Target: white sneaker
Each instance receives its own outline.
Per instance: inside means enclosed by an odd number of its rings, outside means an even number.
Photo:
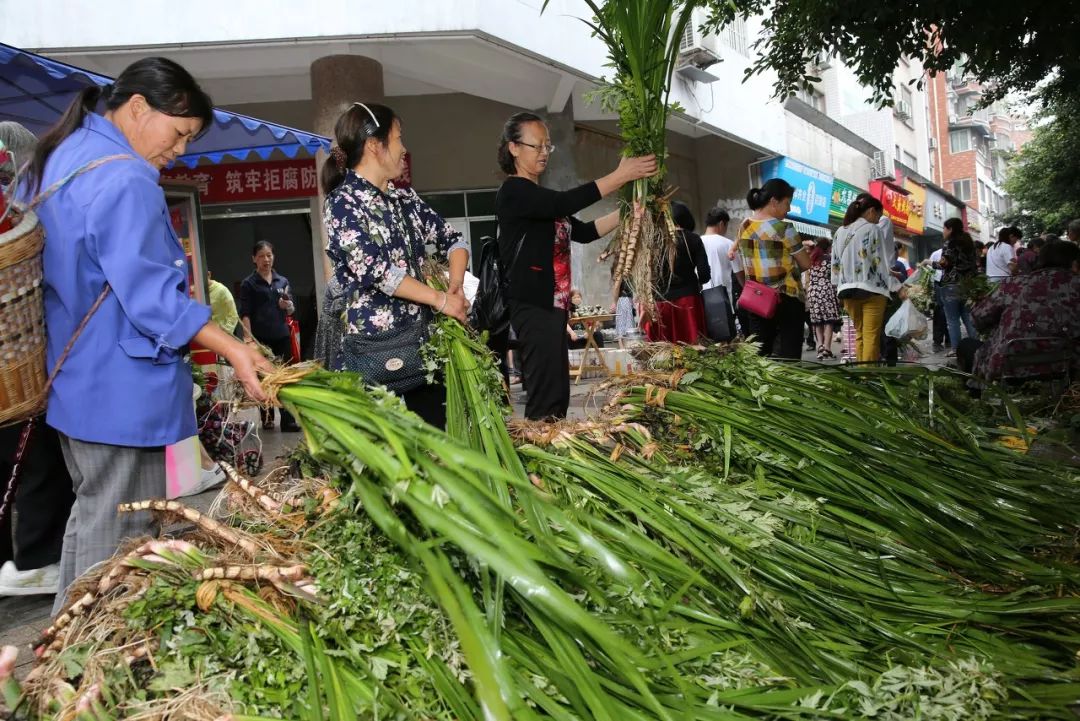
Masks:
[[[227,477],[223,469],[218,465],[211,469],[202,469],[202,473],[200,481],[190,489],[180,496],[191,496],[199,494],[226,483]]]
[[[6,561],[0,569],[0,596],[11,596],[49,594],[56,594],[58,590],[59,574],[59,564],[53,564],[37,569],[19,571],[13,561]]]

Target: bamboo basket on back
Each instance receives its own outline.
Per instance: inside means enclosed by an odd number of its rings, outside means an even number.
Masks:
[[[41,411],[46,403],[43,394],[46,383],[45,332],[42,282],[43,278],[42,253],[44,242],[44,232],[35,213],[26,209],[18,214],[18,221],[12,229],[0,235],[0,425],[28,419]]]

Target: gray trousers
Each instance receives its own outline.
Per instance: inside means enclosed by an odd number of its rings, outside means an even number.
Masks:
[[[60,562],[59,589],[52,610],[54,616],[64,607],[69,585],[93,565],[111,557],[124,539],[150,534],[157,535],[159,526],[148,512],[118,514],[117,504],[165,497],[166,484],[165,451],[164,447],[146,448],[117,446],[79,441],[60,434],[61,448],[71,477],[76,498],[67,523]]]

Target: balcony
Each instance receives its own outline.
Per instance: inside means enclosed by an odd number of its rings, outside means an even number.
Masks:
[[[971,129],[980,133],[985,137],[989,138],[993,136],[988,112],[985,110],[980,110],[972,114],[949,114],[949,129]]]
[[[949,81],[950,89],[958,96],[983,93],[983,86],[970,77],[958,76],[950,76]]]

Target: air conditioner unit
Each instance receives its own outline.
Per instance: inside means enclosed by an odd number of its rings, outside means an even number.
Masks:
[[[684,30],[679,45],[679,53],[676,71],[686,77],[703,82],[713,82],[716,78],[706,73],[700,72],[722,60],[717,51],[716,37],[712,35],[704,35],[700,30],[701,19],[696,12]]]
[[[871,179],[891,178],[895,175],[890,171],[886,154],[882,151],[875,151],[872,156],[871,171]]]
[[[912,108],[909,102],[901,100],[896,103],[894,107],[894,115],[901,119],[906,120],[912,118]]]
[[[823,51],[816,54],[811,64],[814,70],[820,71],[824,71],[831,68],[831,57],[829,53]]]
[[[950,125],[954,125],[958,124],[958,116],[955,114],[949,114],[948,119],[948,121]]]
[[[936,137],[930,137],[928,140],[928,146],[931,151],[936,150],[938,145]]]

